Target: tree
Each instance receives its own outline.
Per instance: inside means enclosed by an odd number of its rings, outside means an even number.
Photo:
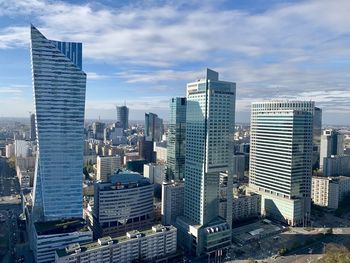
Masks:
[[[325,255],[318,261],[321,263],[346,263],[350,262],[350,253],[348,249],[345,246],[341,245],[331,244],[327,244],[325,248]]]

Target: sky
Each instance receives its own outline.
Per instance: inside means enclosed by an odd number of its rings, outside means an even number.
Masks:
[[[126,103],[130,109],[130,119],[142,121],[145,112],[153,112],[167,120],[169,99],[175,96],[185,96],[186,84],[204,76],[207,67],[220,72],[220,79],[237,83],[236,121],[249,122],[251,102],[272,99],[283,99],[314,100],[323,111],[323,124],[350,124],[350,0],[312,0],[306,1],[284,0],[164,0],[160,1],[146,0],[140,1],[112,0],[96,1],[0,0],[0,117],[25,117],[34,110],[29,47],[30,34],[30,23],[34,24],[48,39],[83,42],[83,70],[87,73],[86,118],[115,119],[116,113],[115,106]]]

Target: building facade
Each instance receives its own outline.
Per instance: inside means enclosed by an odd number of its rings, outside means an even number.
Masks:
[[[112,238],[108,236],[98,239],[97,242],[82,244],[75,244],[67,247],[56,252],[55,261],[57,263],[88,263],[92,262],[101,263],[105,263],[116,262],[121,263],[144,262],[167,262],[167,259],[176,253],[177,242],[176,239],[177,231],[175,227],[169,226],[156,225],[151,228],[144,231],[134,231],[128,232],[125,236],[118,238]]]
[[[86,75],[82,70],[82,43],[60,42],[46,39],[35,27],[31,25],[31,56],[36,118],[37,142],[38,146],[34,185],[33,212],[34,220],[40,220],[44,221],[71,218],[82,218],[83,213],[82,202],[82,190],[83,148],[84,132],[84,117],[85,103]]]
[[[30,134],[29,136],[31,141],[35,141],[36,139],[36,135],[35,120],[35,114],[31,114],[30,117]]]
[[[121,172],[109,178],[108,182],[97,182],[94,186],[94,207],[87,219],[94,232],[94,237],[101,237],[108,235],[114,237],[123,235],[128,231],[136,229],[144,229],[153,225],[154,212],[153,211],[153,186],[149,180],[137,173],[127,172]]]
[[[323,158],[323,175],[326,176],[350,176],[350,155],[331,155],[333,156]]]
[[[184,178],[185,170],[185,149],[186,127],[186,107],[187,105],[185,97],[177,97],[170,100],[170,109],[168,129],[167,152],[167,167],[166,176],[168,180],[181,180]]]
[[[174,225],[177,217],[183,215],[184,193],[184,181],[167,181],[162,184],[162,204],[161,208],[162,224],[165,225]]]
[[[162,140],[162,136],[164,132],[163,121],[161,118],[159,118],[157,114],[151,113],[145,113],[145,136],[149,138],[152,141],[158,142]]]
[[[339,132],[339,131],[331,129],[326,129],[325,131],[324,129],[322,136],[321,136],[320,157],[320,168],[323,169],[324,159],[324,158],[329,157],[333,155],[343,155],[344,153],[344,135]]]
[[[313,140],[313,124],[314,102],[308,101],[270,101],[252,103],[251,117],[250,158],[249,187],[255,192],[261,195],[262,200],[261,209],[261,214],[287,223],[291,225],[305,224],[309,221],[311,205],[310,197],[311,191],[312,158]]]

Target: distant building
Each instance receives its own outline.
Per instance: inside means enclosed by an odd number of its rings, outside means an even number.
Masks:
[[[162,208],[161,206],[162,224],[165,225],[174,225],[177,217],[183,215],[184,193],[184,181],[170,181],[162,183]]]
[[[94,139],[99,140],[103,140],[104,138],[104,134],[105,124],[100,122],[94,122],[92,125],[92,127]]]
[[[150,163],[149,164],[145,164],[144,167],[143,171],[144,177],[149,178],[150,182],[153,184],[161,185],[164,181],[165,179],[165,175],[166,165],[162,164],[158,164]]]
[[[320,177],[314,176],[312,179],[312,187],[311,196],[313,203],[320,206],[327,207],[333,209],[337,209],[340,202],[345,195],[350,192],[350,177],[338,176],[340,177],[323,177],[325,176]]]
[[[97,168],[96,180],[107,181],[109,176],[113,175],[117,170],[121,168],[121,160],[120,156],[116,155],[117,156],[102,156],[104,157],[98,156],[97,159],[96,169]]]
[[[235,155],[233,157],[233,174],[236,180],[238,181],[242,181],[244,177],[245,167],[246,157],[244,153],[235,153]]]
[[[108,235],[114,237],[123,235],[128,231],[139,229],[143,229],[152,226],[154,217],[153,208],[153,186],[149,180],[137,173],[127,172],[121,172],[115,175],[110,176],[108,182],[97,182],[94,186],[94,206],[92,211],[87,215],[87,219],[94,232],[94,237],[100,237]]]
[[[129,108],[126,106],[118,106],[116,107],[117,115],[117,123],[121,124],[120,125],[123,130],[127,130],[129,126]]]
[[[333,176],[350,176],[350,155],[331,155],[333,156],[323,158],[323,175],[328,177]]]
[[[184,178],[185,170],[185,148],[186,126],[186,97],[178,97],[170,99],[170,109],[168,129],[167,152],[167,180],[181,180]]]
[[[339,132],[339,131],[331,129],[326,129],[325,131],[324,129],[322,136],[321,136],[320,157],[320,168],[323,169],[324,158],[326,157],[330,157],[333,155],[342,155],[344,152],[344,135]]]
[[[30,141],[22,140],[15,140],[14,144],[15,146],[15,156],[17,157],[21,157],[25,158],[30,156],[32,153],[32,146]]]
[[[167,161],[167,142],[165,141],[161,141],[163,142],[154,142],[154,151],[156,154],[156,158],[158,162],[166,163]]]
[[[161,118],[159,118],[157,114],[151,113],[145,113],[145,136],[150,138],[150,140],[157,142],[161,141],[162,140],[162,136],[164,132],[163,121]]]
[[[137,262],[167,262],[167,259],[172,257],[176,253],[177,243],[176,237],[177,235],[177,231],[175,227],[169,226],[156,225],[149,229],[142,231],[133,230],[129,232],[124,236],[117,238],[112,238],[108,236],[98,239],[97,242],[82,244],[76,244],[68,246],[65,248],[57,251],[55,257],[56,263],[84,263],[97,262],[95,263],[110,262],[128,263]]]
[[[155,163],[156,161],[156,153],[154,150],[154,143],[151,139],[146,137],[147,136],[144,136],[140,138],[138,142],[139,154],[140,158],[146,160],[148,164],[149,163]]]
[[[311,192],[313,129],[314,102],[310,101],[277,101],[260,102],[252,103],[251,118],[250,157],[249,182],[249,187],[252,191],[261,195],[261,214],[285,222],[292,226],[306,223],[310,220],[311,204],[310,196]]]

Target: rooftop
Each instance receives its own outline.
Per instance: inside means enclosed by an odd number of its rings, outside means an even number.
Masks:
[[[35,224],[35,228],[38,235],[45,235],[58,234],[76,232],[84,232],[89,230],[84,219],[80,218],[74,218],[76,219],[59,220],[43,222],[36,222]]]

